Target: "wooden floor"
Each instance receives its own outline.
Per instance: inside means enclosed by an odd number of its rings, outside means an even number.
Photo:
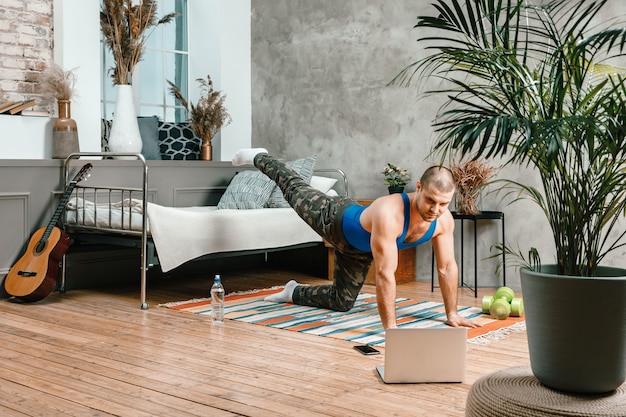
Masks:
[[[148,282],[149,310],[139,309],[138,285],[54,293],[39,303],[21,304],[5,300],[0,301],[0,415],[5,416],[242,416],[463,416],[468,389],[479,377],[503,368],[529,363],[525,333],[516,333],[486,345],[468,344],[468,360],[465,383],[458,384],[384,385],[377,376],[374,366],[382,364],[384,355],[364,356],[355,351],[350,342],[230,321],[213,326],[207,317],[172,311],[157,304],[206,296],[212,276]],[[222,273],[227,292],[281,285],[292,278],[305,283],[328,282],[312,277],[281,270],[261,270],[257,269]],[[439,292],[430,293],[430,283],[409,283],[399,285],[398,296],[441,301]],[[460,305],[477,305],[483,293],[493,293],[493,289],[480,290],[477,300],[467,288],[459,291]]]

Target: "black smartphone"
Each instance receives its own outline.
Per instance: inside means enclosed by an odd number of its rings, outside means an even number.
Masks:
[[[375,355],[381,353],[378,350],[368,345],[357,345],[353,348],[365,355]]]

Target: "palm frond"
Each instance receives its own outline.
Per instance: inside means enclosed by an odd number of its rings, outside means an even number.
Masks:
[[[611,251],[625,246],[626,233],[611,233],[626,208],[626,70],[609,65],[610,60],[626,56],[626,22],[614,19],[603,22],[598,18],[609,0],[435,0],[433,13],[417,17],[418,42],[427,50],[427,56],[404,68],[390,83],[405,86],[415,85],[421,97],[436,95],[445,97],[445,102],[437,113],[433,126],[438,136],[435,148],[445,159],[454,155],[478,157],[505,157],[506,164],[523,164],[534,167],[540,174],[543,190],[512,182],[507,185],[522,191],[513,201],[528,197],[542,208],[552,229],[560,272],[572,275],[593,275],[598,262]],[[444,80],[442,84],[426,83],[431,79]]]

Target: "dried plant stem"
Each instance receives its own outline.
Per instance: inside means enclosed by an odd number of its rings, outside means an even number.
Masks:
[[[481,159],[476,159],[457,164],[453,162],[450,168],[454,176],[457,188],[456,208],[457,212],[465,214],[476,214],[480,212],[477,202],[481,190],[487,183],[490,179],[496,175],[497,169],[488,165],[486,161]]]
[[[105,39],[105,43],[112,53],[115,65],[111,70],[114,85],[131,84],[132,76],[136,66],[142,58],[143,48],[150,33],[148,30],[162,24],[168,23],[176,17],[178,13],[171,13],[156,21],[156,0],[103,0],[100,16],[100,25]]]
[[[71,100],[74,94],[74,87],[76,82],[75,69],[65,71],[62,67],[55,63],[52,63],[39,75],[39,88],[42,95],[58,100]]]
[[[194,131],[198,137],[202,139],[203,144],[210,144],[213,138],[221,128],[229,124],[232,120],[224,105],[226,95],[219,91],[214,90],[212,81],[210,75],[207,75],[207,79],[198,78],[196,81],[200,84],[201,96],[196,105],[189,103],[175,84],[168,80],[171,94],[175,97],[188,112],[188,121],[190,126]]]

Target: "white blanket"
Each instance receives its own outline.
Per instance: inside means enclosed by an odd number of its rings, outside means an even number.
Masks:
[[[218,210],[214,207],[166,207],[148,202],[148,217],[149,227],[158,255],[162,270],[166,272],[190,260],[206,254],[246,250],[277,248],[303,243],[322,242],[322,238],[312,229],[290,208],[271,208],[240,210]]]
[[[281,248],[303,243],[322,242],[322,238],[315,232],[290,208],[271,208],[240,210],[217,210],[215,206],[195,207],[167,207],[148,202],[148,219],[147,230],[151,236],[155,245],[162,270],[166,272],[202,255],[214,253],[248,250]],[[143,211],[141,200],[127,199],[119,202],[95,204],[91,201],[72,197],[66,208],[66,224],[80,226],[96,227],[100,230],[126,230],[141,231]]]

